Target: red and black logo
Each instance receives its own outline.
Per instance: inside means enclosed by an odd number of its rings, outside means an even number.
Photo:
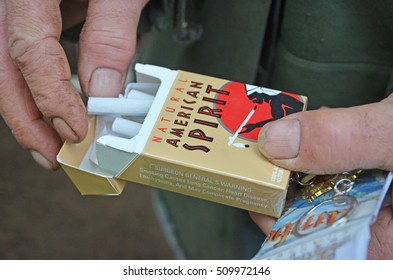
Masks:
[[[222,114],[219,120],[223,127],[240,138],[256,141],[260,130],[266,123],[303,110],[304,103],[300,99],[298,95],[294,94],[246,84],[237,82],[228,82],[221,90],[228,92],[230,93],[226,95],[222,94],[217,94],[216,99],[221,100],[225,102],[215,104],[215,108],[221,110]]]

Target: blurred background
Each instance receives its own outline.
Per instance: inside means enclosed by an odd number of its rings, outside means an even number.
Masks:
[[[0,259],[173,259],[174,255],[171,250],[163,233],[152,206],[151,188],[143,186],[128,184],[122,195],[114,197],[96,196],[81,196],[78,191],[62,170],[54,172],[45,171],[36,165],[29,152],[22,149],[17,143],[1,118],[0,120]]]

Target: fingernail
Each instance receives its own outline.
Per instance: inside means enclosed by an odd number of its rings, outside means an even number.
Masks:
[[[52,119],[52,123],[59,135],[66,140],[76,143],[79,142],[79,138],[71,128],[63,119],[57,117]]]
[[[54,168],[51,162],[48,160],[38,152],[33,150],[30,151],[30,152],[32,156],[36,163],[42,167],[43,168],[49,170],[53,170]]]
[[[89,86],[89,93],[88,91],[89,96],[102,97],[112,97],[117,96],[120,92],[122,88],[123,84],[123,76],[118,70],[100,68],[95,70],[92,75]]]
[[[259,149],[267,158],[274,159],[291,159],[297,157],[299,152],[300,144],[300,122],[297,120],[291,119],[293,120],[279,120],[269,123],[264,126],[260,132],[258,140],[258,145]]]

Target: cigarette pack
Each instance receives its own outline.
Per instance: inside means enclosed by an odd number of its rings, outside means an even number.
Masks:
[[[90,116],[88,135],[84,141],[78,144],[65,143],[58,156],[58,161],[82,194],[89,195],[116,195],[121,193],[127,181],[133,182],[277,217],[281,214],[285,201],[290,172],[274,165],[266,160],[258,150],[256,143],[259,131],[263,125],[273,120],[305,109],[307,98],[296,94],[290,93],[184,71],[177,71],[153,65],[137,64],[135,68],[136,82],[128,85],[125,91],[120,97],[124,102],[114,102],[112,106],[111,100],[103,98],[106,108],[100,108],[92,99],[91,110],[96,115]],[[116,108],[122,104],[127,108]]]

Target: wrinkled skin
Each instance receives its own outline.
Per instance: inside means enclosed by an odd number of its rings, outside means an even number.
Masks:
[[[56,156],[64,140],[78,142],[85,138],[87,131],[87,121],[86,110],[77,92],[70,82],[71,73],[65,54],[59,43],[59,39],[62,29],[70,27],[88,16],[79,41],[78,72],[83,93],[88,96],[114,96],[122,89],[128,66],[135,51],[136,29],[140,14],[147,0],[84,0],[0,0],[0,86],[0,113],[22,147],[29,150],[38,164],[47,169],[53,170],[59,167]],[[268,124],[261,130],[259,144],[261,152],[270,160],[276,164],[291,170],[322,174],[341,172],[361,168],[376,168],[393,171],[393,146],[390,141],[393,137],[393,98],[389,97],[378,103],[345,109],[328,109],[298,113]],[[386,208],[381,211],[377,222],[372,228],[372,238],[369,251],[369,259],[393,259],[393,243],[392,208]],[[268,232],[274,221],[268,217],[251,213],[252,217],[264,232]]]
[[[78,68],[81,86],[84,93],[89,96],[113,96],[119,93],[123,85],[128,67],[135,50],[136,40],[136,29],[141,11],[148,0],[117,0],[116,4],[108,0],[75,1],[35,0],[0,0],[0,72],[0,113],[22,147],[31,151],[33,158],[44,168],[52,170],[60,167],[55,158],[64,140],[79,143],[87,134],[87,115],[82,100],[70,81],[71,75],[67,58],[59,42],[62,28],[69,28],[86,17],[86,22],[80,37]],[[63,27],[62,14],[65,19]]]
[[[378,103],[343,109],[326,109],[297,113],[268,124],[261,130],[258,141],[260,151],[271,161],[279,166],[292,170],[317,174],[331,174],[358,169],[372,169],[393,170],[393,159],[391,155],[393,151],[393,121],[393,96],[391,95],[384,100]],[[393,259],[393,210],[391,206],[382,209],[377,221],[372,227],[372,236],[369,247],[369,259]],[[274,222],[273,218],[250,212],[251,217],[265,233],[269,232]]]

